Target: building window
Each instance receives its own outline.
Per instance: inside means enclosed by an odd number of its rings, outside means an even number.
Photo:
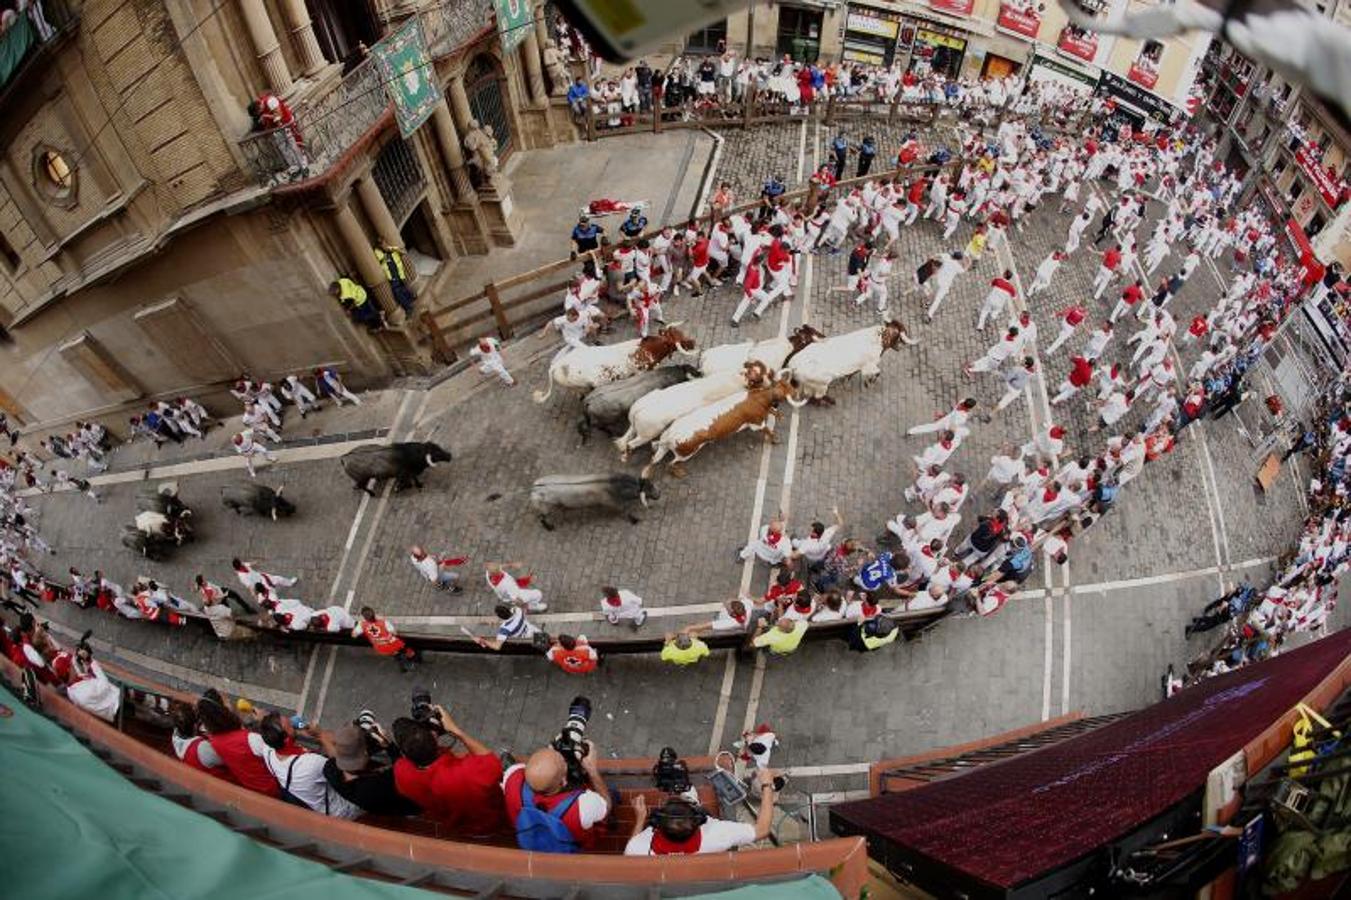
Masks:
[[[780,56],[787,54],[796,62],[813,63],[818,59],[823,15],[819,10],[782,6],[779,10],[777,33],[776,53]]]
[[[33,177],[34,183],[42,193],[51,198],[61,200],[69,199],[73,202],[77,181],[77,172],[74,162],[59,150],[49,146],[40,146],[34,151],[33,162]]]
[[[1306,235],[1311,238],[1317,235],[1322,231],[1326,224],[1326,220],[1322,213],[1319,212],[1314,214],[1305,227]]]
[[[700,54],[720,54],[726,50],[727,26],[726,18],[711,23],[689,35],[686,44],[686,52]]]
[[[21,263],[21,259],[16,251],[3,234],[0,234],[0,257],[3,261],[7,271],[11,274],[17,271]]]

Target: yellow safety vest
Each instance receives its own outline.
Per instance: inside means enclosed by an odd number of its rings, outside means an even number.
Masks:
[[[397,277],[400,281],[408,281],[407,277],[402,254],[397,251],[387,251],[381,248],[377,247],[374,251],[377,260],[388,277],[389,270],[387,264],[387,260],[392,259]]]
[[[866,648],[870,651],[874,650],[891,643],[897,639],[900,633],[900,627],[895,627],[889,634],[884,637],[877,637],[868,635],[866,631],[861,634],[862,641]]]
[[[338,279],[340,301],[351,300],[353,307],[359,307],[367,301],[367,291],[360,285],[345,276]]]

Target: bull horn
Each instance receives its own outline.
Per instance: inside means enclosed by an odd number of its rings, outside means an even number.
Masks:
[[[809,403],[809,400],[803,399],[801,400],[797,399],[790,395],[790,396],[786,398],[789,404],[794,408],[801,408]]]
[[[666,324],[666,330],[675,329],[684,324],[684,320],[679,320],[675,322],[671,322]]]
[[[270,512],[271,519],[275,522],[278,521],[278,517],[277,508],[275,504],[274,504]]]
[[[646,491],[640,491],[640,500],[641,504],[645,509],[650,508],[648,500]]]
[[[275,496],[280,497],[284,490],[284,485],[278,487],[275,491]]]

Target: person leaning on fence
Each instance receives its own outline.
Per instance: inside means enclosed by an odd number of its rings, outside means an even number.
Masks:
[[[329,292],[349,315],[354,323],[364,326],[373,332],[386,326],[383,313],[366,288],[354,280],[345,276],[341,276],[330,284]]]
[[[405,312],[411,313],[415,302],[415,296],[409,284],[410,280],[408,265],[404,251],[393,244],[384,243],[374,248],[375,257],[388,279],[394,299]]]

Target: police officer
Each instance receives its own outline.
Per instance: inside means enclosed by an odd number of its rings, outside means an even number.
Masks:
[[[877,152],[876,146],[872,136],[865,136],[856,150],[858,158],[856,176],[861,178],[868,174]]]
[[[577,225],[572,229],[571,238],[575,248],[571,255],[572,259],[589,252],[598,249],[604,228],[591,222],[588,215],[584,214],[579,217]],[[588,277],[595,278],[596,274],[594,259],[589,256],[584,265],[584,269]]]
[[[893,620],[884,615],[879,615],[870,618],[849,629],[845,637],[849,649],[860,653],[873,651],[892,643],[899,637],[900,631]]]
[[[394,299],[405,312],[411,312],[414,304],[414,295],[410,287],[404,255],[399,248],[391,244],[384,244],[375,246],[374,251],[376,259],[388,279]]]
[[[345,276],[341,276],[331,284],[329,292],[349,314],[354,322],[365,326],[374,332],[382,326],[382,314],[377,305],[370,300],[367,290],[357,282]]]
[[[843,180],[849,147],[848,142],[844,134],[840,132],[833,141],[830,148],[834,158],[834,173],[836,181]]]
[[[626,239],[636,239],[646,231],[648,224],[648,219],[643,215],[640,208],[635,208],[630,211],[628,218],[621,225],[619,229]]]

